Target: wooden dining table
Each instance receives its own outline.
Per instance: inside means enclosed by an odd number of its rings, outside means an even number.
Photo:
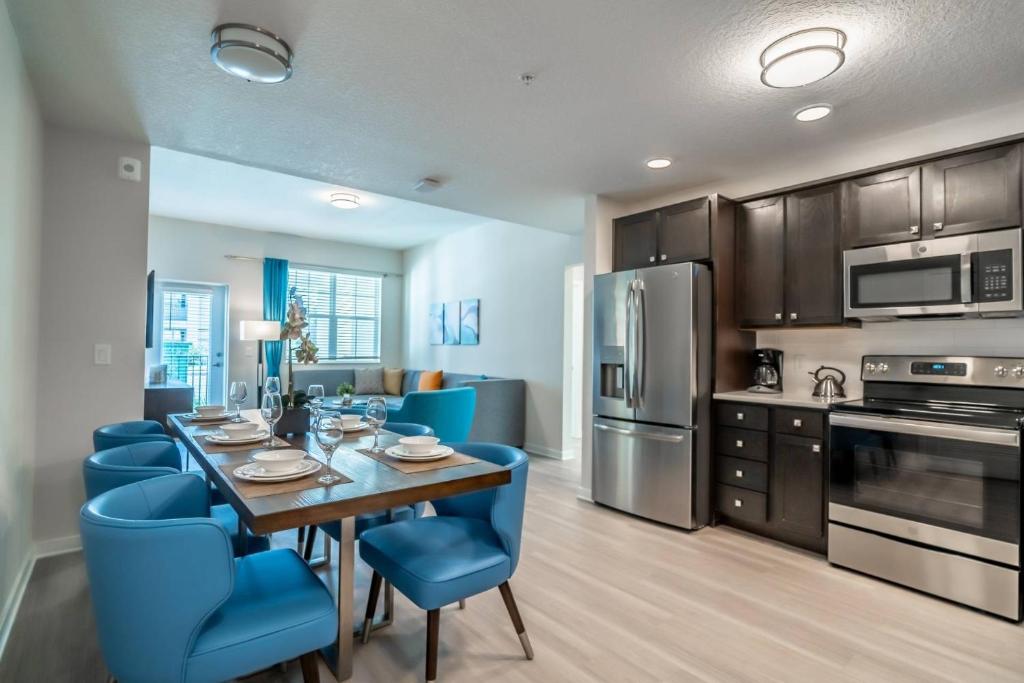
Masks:
[[[339,682],[351,678],[354,646],[353,629],[354,625],[355,519],[357,515],[485,489],[510,483],[512,477],[507,469],[482,460],[423,472],[405,473],[358,451],[372,446],[373,436],[369,429],[345,438],[335,452],[331,464],[332,468],[352,481],[310,487],[296,491],[248,497],[240,489],[246,488],[221,468],[246,464],[253,454],[268,449],[260,444],[223,451],[205,440],[212,426],[193,423],[185,414],[168,416],[168,423],[206,474],[208,482],[216,487],[238,513],[240,532],[247,528],[256,536],[339,520],[341,528],[337,577],[338,636],[335,645],[322,653]],[[326,458],[312,434],[283,435],[291,447],[307,451],[312,457],[326,464]],[[395,445],[399,436],[386,431],[386,424],[380,434],[381,446]],[[259,410],[245,410],[240,415],[247,420],[265,425]],[[322,471],[308,476],[314,481]]]

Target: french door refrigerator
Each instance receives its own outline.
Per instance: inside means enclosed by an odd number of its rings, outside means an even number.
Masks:
[[[712,283],[710,270],[704,265],[685,263],[598,275],[594,280],[593,437],[593,469],[592,494],[595,502],[670,525],[693,530],[707,524],[710,518],[710,394],[712,367]]]

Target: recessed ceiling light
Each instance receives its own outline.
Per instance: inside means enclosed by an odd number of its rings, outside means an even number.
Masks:
[[[833,108],[827,104],[810,105],[800,110],[795,113],[795,117],[798,121],[805,122],[817,121],[829,115]]]
[[[334,207],[342,209],[354,209],[359,207],[360,205],[359,197],[355,194],[338,192],[330,195],[330,202]]]
[[[797,87],[821,80],[836,71],[843,63],[845,59],[844,49],[846,42],[845,32],[832,28],[812,28],[792,33],[772,43],[761,53],[760,62],[762,67],[761,80],[766,86],[777,88]]]
[[[277,83],[287,80],[292,74],[292,50],[285,41],[274,33],[253,25],[234,23],[228,23],[216,27],[212,32],[211,59],[219,68],[232,75],[257,83]]]
[[[672,160],[667,158],[654,158],[647,161],[646,164],[647,167],[653,169],[663,169],[668,167],[672,164]]]

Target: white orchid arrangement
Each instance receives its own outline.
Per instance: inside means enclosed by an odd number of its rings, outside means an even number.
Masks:
[[[306,309],[301,296],[296,293],[296,288],[292,287],[289,293],[290,301],[288,307],[286,319],[281,328],[280,339],[287,343],[288,351],[289,377],[289,389],[288,394],[294,407],[295,398],[293,375],[293,358],[303,364],[314,364],[319,362],[317,345],[311,339],[309,333],[305,331],[309,326],[306,320]],[[292,341],[299,341],[298,347],[293,346]]]

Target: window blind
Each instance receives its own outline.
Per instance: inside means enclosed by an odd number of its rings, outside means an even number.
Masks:
[[[303,298],[310,336],[319,349],[320,361],[379,362],[380,348],[381,276],[357,274],[317,268],[289,266],[289,290],[294,287],[295,293]]]

